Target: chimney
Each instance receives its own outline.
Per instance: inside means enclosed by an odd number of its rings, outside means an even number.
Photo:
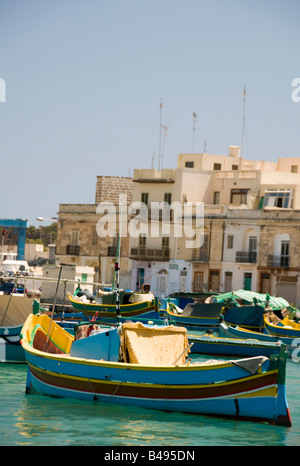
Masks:
[[[240,155],[240,147],[238,146],[229,146],[229,156],[234,157],[239,157]]]

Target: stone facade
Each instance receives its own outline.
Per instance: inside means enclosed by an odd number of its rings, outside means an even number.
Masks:
[[[97,205],[101,202],[110,202],[117,206],[120,196],[125,194],[127,197],[127,202],[130,204],[132,201],[132,193],[133,187],[132,178],[128,177],[101,176],[100,176],[97,176],[96,190],[95,197],[95,202]]]
[[[276,162],[254,161],[240,158],[238,146],[230,146],[228,156],[209,154],[178,154],[177,169],[135,169],[133,178],[121,177],[97,177],[95,204],[85,205],[61,204],[58,215],[59,221],[57,248],[57,256],[61,262],[95,267],[101,282],[111,282],[114,267],[116,239],[111,237],[99,238],[96,233],[96,226],[100,216],[97,212],[97,206],[102,202],[111,202],[115,207],[118,214],[120,194],[127,196],[127,208],[132,202],[141,201],[147,206],[145,222],[146,233],[137,237],[129,237],[128,228],[135,216],[126,213],[123,228],[128,229],[121,241],[121,274],[123,286],[139,289],[143,284],[149,284],[156,296],[165,296],[174,291],[226,291],[243,288],[279,295],[300,306],[300,208],[300,158],[281,158]],[[170,222],[166,221],[161,210],[158,215],[150,208],[153,202],[178,203],[181,209],[187,203],[203,202],[204,214],[202,225],[197,228],[195,235],[202,238],[201,246],[187,247],[187,236],[175,236],[175,213],[171,211]],[[152,229],[154,218],[159,235],[152,235]],[[170,228],[169,234],[164,229],[168,222]],[[116,231],[119,226],[117,215]]]
[[[119,195],[126,193],[127,199],[131,201],[132,197],[132,181],[130,178],[118,177],[104,177],[98,176],[96,187],[95,204],[60,204],[58,215],[58,231],[56,252],[57,260],[62,264],[70,264],[80,266],[85,266],[94,267],[95,271],[95,281],[108,284],[112,283],[116,253],[118,232],[119,230]],[[100,202],[108,202],[115,205],[116,214],[116,222],[113,236],[100,237],[97,232],[97,224],[104,215],[97,213],[97,207]],[[129,239],[126,237],[121,240],[121,252],[122,278],[123,286],[127,287],[130,280],[128,277],[130,266],[128,265],[129,249]]]

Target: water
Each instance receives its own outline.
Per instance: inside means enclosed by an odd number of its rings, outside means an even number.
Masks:
[[[293,424],[291,428],[266,424],[210,417],[206,416],[166,412],[114,405],[108,405],[97,402],[93,403],[35,395],[25,395],[25,386],[27,365],[0,364],[0,446],[92,446],[118,447],[159,446],[172,447],[221,446],[225,445],[232,446],[295,446],[300,444],[300,395],[299,390],[300,364],[289,360],[287,364],[287,396]]]

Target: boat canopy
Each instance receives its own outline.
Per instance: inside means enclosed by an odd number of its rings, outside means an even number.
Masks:
[[[263,307],[269,307],[273,310],[280,310],[291,307],[288,301],[281,297],[273,297],[268,294],[263,294],[245,290],[240,290],[216,295],[212,297],[213,302],[226,303],[240,305],[239,301],[242,301],[247,304],[254,305],[259,305]]]
[[[32,313],[33,299],[26,297],[21,296],[1,295],[0,298],[0,327],[12,327],[16,326],[23,325],[27,317]]]
[[[191,303],[187,304],[183,311],[180,315],[185,316],[209,318],[218,318],[220,314],[223,305],[222,302],[216,302],[214,303]]]
[[[161,366],[166,365],[171,365],[175,363],[180,365],[186,362],[187,351],[189,346],[186,328],[174,326],[173,325],[161,328],[157,327],[148,327],[139,322],[135,323],[127,322],[122,325],[121,338],[121,353],[123,361],[136,364]]]

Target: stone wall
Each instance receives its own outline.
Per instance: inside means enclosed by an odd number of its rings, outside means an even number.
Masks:
[[[127,194],[127,201],[129,205],[132,201],[133,184],[132,178],[128,177],[104,176],[97,176],[96,191],[95,198],[95,202],[97,205],[101,202],[111,202],[114,204],[119,204],[119,196],[123,194]]]

